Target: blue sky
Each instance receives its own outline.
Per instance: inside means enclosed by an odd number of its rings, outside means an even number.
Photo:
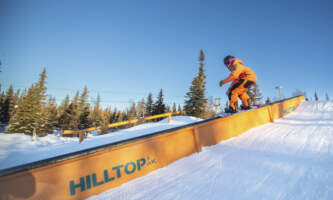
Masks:
[[[44,0],[36,1],[0,0],[0,58],[2,62],[0,77],[0,82],[5,90],[11,83],[16,88],[27,88],[36,81],[43,68],[46,67],[48,77],[47,82],[48,94],[55,96],[59,102],[68,94],[72,97],[77,90],[82,90],[85,85],[89,88],[91,102],[100,94],[103,104],[113,107],[126,107],[130,102],[146,98],[149,92],[153,92],[153,97],[157,96],[160,89],[164,91],[166,103],[183,103],[185,94],[189,89],[192,79],[198,72],[198,57],[201,48],[206,53],[206,96],[226,98],[225,93],[228,87],[218,88],[218,82],[229,74],[222,61],[224,56],[231,54],[242,60],[257,73],[259,86],[264,96],[273,98],[279,96],[275,86],[282,85],[284,97],[289,97],[297,89],[307,92],[309,97],[313,97],[314,91],[318,92],[320,99],[324,99],[326,91],[333,100],[332,76],[333,68],[330,59],[333,55],[333,0],[306,0],[302,1],[290,0],[271,1],[267,0],[206,1],[192,0],[179,1],[174,0],[166,1],[147,0],[137,1],[110,1],[64,0],[50,1]]]

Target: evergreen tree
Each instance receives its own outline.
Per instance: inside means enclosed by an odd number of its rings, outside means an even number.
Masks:
[[[70,105],[68,110],[70,115],[69,116],[69,129],[74,130],[78,129],[79,125],[80,110],[79,101],[79,97],[80,95],[78,90],[72,101]]]
[[[116,109],[118,108],[114,108],[114,109],[111,116],[110,121],[110,123],[113,123],[118,122],[119,114],[118,110]]]
[[[59,106],[57,111],[59,116],[60,117],[68,107],[69,105],[70,100],[68,95],[67,95],[64,100],[63,100]]]
[[[2,105],[2,113],[1,111],[2,120],[1,118],[2,123],[8,123],[14,112],[15,107],[14,92],[13,86],[11,85],[8,89],[5,96],[4,101]]]
[[[128,118],[125,112],[121,111],[119,111],[118,114],[117,118],[117,122],[119,122],[126,121]]]
[[[318,98],[317,92],[315,92],[314,97],[315,101],[316,101],[320,100]]]
[[[157,101],[154,103],[153,108],[153,115],[156,115],[165,113],[166,109],[166,107],[164,103],[163,94],[163,90],[161,89],[158,96]]]
[[[183,114],[183,112],[182,108],[180,104],[178,104],[178,108],[177,111],[181,113],[179,114]]]
[[[40,78],[37,83],[32,85],[28,90],[27,94],[20,100],[15,115],[10,119],[9,124],[7,128],[7,133],[13,133],[15,132],[20,133],[24,133],[32,135],[33,131],[35,130],[38,136],[42,136],[46,134],[45,130],[46,122],[43,118],[43,107],[45,106],[46,92],[45,82],[46,78],[46,69],[40,74]]]
[[[90,127],[90,123],[89,118],[88,119],[90,113],[90,109],[88,105],[86,105],[81,112],[80,116],[79,117],[79,123],[78,127],[80,130],[85,129]]]
[[[84,87],[84,88],[79,100],[79,114],[80,114],[85,111],[87,106],[89,107],[88,102],[88,91],[87,87]],[[99,99],[99,94],[98,97]]]
[[[104,109],[102,113],[102,125],[105,126],[111,123],[110,122],[112,116],[112,112],[110,107],[109,107],[105,109]]]
[[[103,124],[103,112],[100,106],[100,96],[98,93],[97,99],[94,106],[93,110],[90,117],[92,124],[93,127],[97,127]]]
[[[79,111],[78,107],[79,101],[79,92],[77,92],[75,96],[72,100],[68,107],[66,108],[59,118],[59,125],[62,130],[74,130],[78,129],[79,125]],[[67,101],[66,99],[65,102]],[[66,104],[68,103],[63,103]]]
[[[263,98],[261,91],[260,93],[259,85],[257,84],[255,84],[253,88],[252,86],[247,92],[250,98],[249,101],[250,101],[250,105],[256,105],[261,104],[261,102]]]
[[[64,119],[66,115],[66,110],[68,109],[69,105],[69,96],[67,95],[64,100],[63,100],[58,108],[58,112],[57,110],[58,116],[58,120],[57,127],[63,130],[66,130],[64,129],[66,125],[65,122],[66,120]]]
[[[143,98],[140,102],[138,102],[136,110],[137,110],[137,113],[138,117],[145,117],[145,102]]]
[[[137,114],[136,107],[135,103],[133,102],[131,107],[129,111],[128,112],[128,120],[132,120],[137,118]]]
[[[52,133],[55,129],[58,123],[57,112],[58,112],[57,107],[56,100],[55,98],[50,96],[45,107],[43,107],[42,116],[42,120],[44,120],[44,124],[46,124],[41,128],[43,133]]]
[[[173,103],[172,110],[173,113],[177,112],[177,108],[176,103]]]
[[[269,97],[268,96],[265,102],[266,106],[267,105],[271,104],[271,101]]]
[[[111,123],[110,122],[112,116],[112,112],[110,107],[109,107],[103,110],[102,111],[102,121],[101,125],[102,127],[100,133],[99,131],[99,135],[101,135],[107,133],[109,130],[110,129],[106,126]]]
[[[190,87],[190,91],[186,94],[185,98],[185,102],[184,109],[187,115],[194,116],[202,118],[204,118],[207,101],[206,97],[205,96],[205,81],[206,77],[203,68],[205,64],[204,65],[205,56],[203,50],[200,51],[199,64],[199,71],[198,76],[197,76],[193,79],[192,84]]]
[[[206,106],[205,111],[204,119],[208,119],[214,117],[215,113],[214,108],[214,104],[213,97],[210,97]]]
[[[145,105],[145,116],[151,116],[153,113],[153,98],[151,93],[149,93],[147,99],[147,101]]]
[[[326,97],[326,101],[330,101],[330,99],[328,95],[328,93],[326,93],[325,96]]]
[[[3,111],[4,97],[5,96],[3,92],[1,92],[1,88],[0,89],[0,123],[3,123],[3,113],[2,115]],[[1,87],[1,84],[0,86]]]
[[[169,105],[166,105],[165,109],[165,113],[167,113],[171,112],[171,109]]]

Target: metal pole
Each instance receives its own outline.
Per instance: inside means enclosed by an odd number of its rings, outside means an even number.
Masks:
[[[282,100],[282,89],[281,91],[282,87],[283,86],[278,86],[275,88],[279,90],[280,100]]]
[[[216,114],[218,113],[218,109],[221,104],[221,98],[215,98],[214,101],[215,110]]]

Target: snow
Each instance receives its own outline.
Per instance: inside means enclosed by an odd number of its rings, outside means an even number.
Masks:
[[[0,170],[20,165],[45,159],[93,147],[119,141],[139,136],[146,135],[151,133],[176,127],[200,121],[202,119],[184,116],[174,116],[169,124],[167,118],[155,123],[152,122],[140,125],[130,128],[107,134],[98,136],[91,135],[80,144],[78,138],[61,137],[58,135],[49,135],[45,137],[36,137],[35,141],[32,141],[32,137],[27,135],[17,133],[15,134],[8,134],[0,133]]]
[[[240,136],[224,141],[214,146],[206,147],[200,152],[179,160],[163,168],[156,170],[149,174],[95,196],[88,198],[90,200],[115,199],[161,199],[183,199],[195,200],[208,199],[304,199],[332,199],[333,193],[333,102],[303,102],[293,113],[276,121],[248,131]]]

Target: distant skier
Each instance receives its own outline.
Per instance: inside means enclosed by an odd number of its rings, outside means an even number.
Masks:
[[[225,112],[232,113],[233,113],[237,112],[235,103],[236,104],[238,102],[238,98],[239,96],[243,104],[241,107],[243,109],[250,109],[249,102],[248,104],[249,97],[247,93],[248,89],[252,86],[257,83],[257,77],[255,73],[248,67],[244,66],[242,61],[234,57],[234,56],[229,55],[224,58],[224,63],[226,66],[231,72],[231,74],[227,78],[219,82],[220,87],[229,82],[232,81],[231,85],[226,93],[229,99],[230,103],[229,108],[225,108]]]

